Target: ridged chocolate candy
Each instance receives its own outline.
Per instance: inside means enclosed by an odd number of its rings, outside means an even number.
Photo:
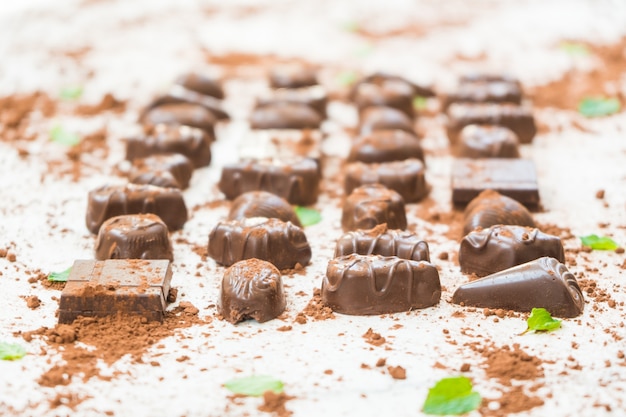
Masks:
[[[250,126],[254,129],[318,129],[323,121],[322,116],[314,109],[307,104],[294,102],[276,102],[264,105],[254,109],[250,117]]]
[[[284,199],[274,194],[263,191],[253,191],[242,194],[233,201],[227,219],[230,220],[238,220],[256,217],[276,218],[286,222],[290,222],[299,227],[302,227],[301,223],[292,206]]]
[[[302,88],[282,88],[271,91],[267,94],[258,98],[256,105],[257,108],[275,104],[276,103],[293,103],[306,105],[314,109],[322,118],[326,118],[326,108],[328,100],[327,94],[323,87],[319,86],[312,86],[314,87]]]
[[[388,229],[386,223],[367,230],[359,230],[347,232],[337,240],[335,248],[334,257],[339,257],[355,253],[362,255],[369,255],[396,256],[403,259],[407,259],[417,261],[430,261],[428,244],[410,232],[399,230],[392,230]]]
[[[500,80],[494,81],[475,81],[471,82],[467,81],[459,84],[456,90],[445,96],[443,103],[443,110],[447,109],[452,103],[506,103],[521,104],[523,94],[519,83]]]
[[[423,151],[419,139],[413,134],[400,130],[377,130],[370,134],[359,137],[353,141],[349,155],[347,160],[351,162],[358,161],[368,163],[386,162],[402,160],[413,158],[424,161]]]
[[[198,128],[202,130],[211,138],[215,138],[214,126],[217,121],[213,114],[200,105],[185,103],[178,103],[174,104],[168,104],[157,107],[150,110],[143,115],[140,121],[147,126],[153,127],[160,124],[171,125],[183,125]]]
[[[467,125],[461,130],[457,152],[457,156],[465,158],[518,158],[520,155],[518,147],[518,140],[514,132],[505,127],[492,125]]]
[[[486,190],[482,192],[468,204],[464,212],[464,235],[478,228],[486,228],[496,225],[515,225],[531,227],[535,227],[535,223],[531,214],[527,208],[515,200],[506,196],[500,194],[493,190]]]
[[[378,106],[380,107],[369,107],[363,110],[360,115],[360,124],[359,128],[361,134],[368,134],[378,130],[402,130],[415,135],[415,132],[412,119],[403,112],[397,109],[390,107]]]
[[[167,104],[188,103],[200,105],[212,113],[218,120],[226,119],[230,118],[228,114],[222,107],[222,101],[214,97],[196,92],[181,85],[173,85],[166,94],[158,97],[151,102],[147,109],[147,110]]]
[[[129,177],[133,183],[139,183],[186,189],[189,185],[194,169],[193,163],[183,154],[171,154],[155,155],[144,158],[138,158],[133,160],[133,165]],[[156,182],[150,182],[148,178],[152,172]],[[170,173],[169,177],[163,173]],[[166,184],[174,184],[172,185],[164,185]]]
[[[391,229],[406,229],[407,223],[404,200],[398,193],[379,184],[368,184],[357,188],[347,197],[343,205],[342,218],[342,226],[345,231],[360,229],[371,229],[378,225],[385,223]]]

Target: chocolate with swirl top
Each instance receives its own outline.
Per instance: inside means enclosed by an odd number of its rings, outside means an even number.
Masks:
[[[189,183],[192,176],[194,167],[191,161],[185,155],[174,153],[176,154],[169,154],[155,155],[144,158],[138,158],[133,160],[133,165],[129,177],[132,183],[150,183],[155,185],[185,189],[189,186]],[[149,176],[152,172],[155,177],[164,179],[161,183],[156,183],[141,181],[141,178],[145,178]],[[172,179],[171,185],[164,185],[163,181]],[[163,175],[168,172],[170,176]]]
[[[200,105],[185,103],[177,103],[163,105],[152,109],[148,111],[141,117],[140,121],[150,129],[160,124],[171,125],[183,125],[198,128],[202,130],[211,138],[215,138],[214,126],[217,121],[213,114]]]
[[[388,257],[377,255],[366,255],[352,254],[332,259],[328,265],[326,275],[323,280],[321,290],[322,301],[335,312],[353,315],[367,315],[393,313],[432,306],[439,302],[441,294],[441,287],[438,271],[433,265],[425,261],[416,261],[398,258],[394,256]]]
[[[378,130],[367,135],[361,136],[354,140],[347,160],[351,162],[358,161],[368,163],[385,162],[401,160],[412,158],[418,159],[424,161],[423,151],[419,139],[413,134],[400,130]]]
[[[363,110],[360,114],[360,126],[359,124],[360,133],[365,135],[378,130],[402,130],[415,135],[415,132],[412,119],[403,112],[397,109],[390,107],[383,106],[381,107],[369,107]]]
[[[367,184],[354,189],[352,193],[347,197],[344,203],[342,213],[342,226],[344,231],[360,229],[371,229],[378,225],[385,223],[391,229],[406,229],[407,223],[404,201],[400,194],[380,184]]]
[[[242,194],[233,201],[227,219],[230,220],[240,220],[246,218],[258,217],[275,218],[279,219],[285,222],[290,222],[299,227],[302,227],[301,223],[292,206],[284,199],[274,194],[264,191],[251,191]]]
[[[531,227],[535,227],[534,219],[528,209],[514,199],[504,196],[493,190],[486,190],[482,192],[468,204],[464,212],[464,235],[478,228],[484,229],[496,225],[515,225]]]
[[[528,312],[535,308],[544,308],[555,316],[568,318],[577,316],[583,313],[584,303],[583,295],[574,275],[568,271],[566,267],[556,259],[549,257],[543,257],[538,259],[504,270],[460,286],[455,292],[452,298],[453,303],[476,307],[511,310],[522,312]]]

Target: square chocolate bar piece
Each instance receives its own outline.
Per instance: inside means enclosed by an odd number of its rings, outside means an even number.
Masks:
[[[484,190],[491,189],[516,200],[528,207],[533,208],[539,204],[539,196],[536,169],[533,161],[524,159],[497,158],[479,159],[469,159],[463,158],[454,160],[452,170],[452,200],[454,204],[464,206]]]
[[[149,320],[163,321],[172,274],[170,262],[166,260],[125,259],[100,261],[88,260],[76,260],[72,268],[67,283],[61,295],[59,313],[59,323],[72,323],[78,316],[99,317],[114,315],[118,313],[143,316]]]

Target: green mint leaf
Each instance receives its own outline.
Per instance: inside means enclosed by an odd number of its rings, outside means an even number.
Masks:
[[[423,111],[427,109],[427,100],[425,97],[421,96],[415,96],[412,103],[413,104],[413,108],[417,111]]]
[[[424,413],[434,415],[457,415],[466,413],[476,409],[481,403],[482,399],[479,393],[473,390],[471,380],[463,376],[444,378],[439,381],[430,389],[422,409]]]
[[[349,21],[342,24],[342,28],[344,31],[351,32],[356,32],[359,30],[359,26],[358,22],[354,21]]]
[[[8,360],[12,361],[15,360],[20,359],[26,355],[26,350],[21,346],[17,344],[13,344],[4,342],[0,342],[0,360]]]
[[[608,237],[604,236],[598,236],[594,234],[589,235],[580,237],[583,246],[587,246],[594,250],[616,250],[619,246],[614,240]]]
[[[283,382],[267,375],[251,375],[253,376],[233,379],[225,383],[223,386],[234,393],[249,396],[261,396],[265,392],[270,390],[280,394],[283,390]]]
[[[61,272],[53,272],[49,274],[48,279],[49,281],[56,282],[67,282],[69,275],[71,271],[71,267]]]
[[[555,330],[561,327],[561,321],[557,319],[553,319],[550,313],[546,309],[542,308],[533,308],[530,315],[527,320],[527,329],[521,334],[524,334],[530,331],[537,332],[546,332]]]
[[[296,206],[294,210],[296,214],[303,226],[310,226],[319,223],[322,219],[320,212],[314,209],[309,208],[300,206]]]
[[[65,130],[62,126],[57,125],[51,129],[50,133],[50,137],[52,141],[60,144],[70,146],[74,146],[78,144],[81,140],[78,134]]]
[[[582,43],[572,42],[562,42],[559,46],[559,48],[568,54],[572,56],[586,56],[590,55],[590,51],[588,47]]]
[[[345,71],[338,74],[337,79],[338,83],[342,85],[343,86],[350,86],[356,82],[358,77],[357,73],[354,71]]]
[[[370,54],[374,51],[374,46],[371,44],[365,44],[360,47],[353,52],[354,56],[361,58],[363,58]]]
[[[74,86],[70,87],[66,87],[61,90],[60,94],[60,98],[64,100],[75,100],[81,97],[81,96],[83,92],[83,88],[80,86]]]
[[[621,106],[620,101],[616,98],[588,97],[580,101],[578,108],[579,113],[580,113],[586,117],[598,117],[611,115],[620,111]]]

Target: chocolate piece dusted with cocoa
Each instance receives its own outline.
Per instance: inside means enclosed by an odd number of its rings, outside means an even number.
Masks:
[[[275,88],[293,89],[313,86],[318,84],[317,75],[317,71],[314,67],[297,64],[286,64],[284,65],[278,65],[270,69],[268,76],[270,87]]]
[[[221,100],[214,97],[196,92],[181,85],[175,85],[171,87],[167,94],[158,97],[151,102],[147,108],[147,110],[164,105],[168,104],[187,103],[200,105],[210,112],[219,120],[228,119],[229,117],[228,113],[223,109]]]
[[[454,204],[463,205],[468,203],[484,190],[491,189],[514,199],[528,207],[535,208],[540,200],[535,166],[533,161],[524,159],[495,158],[475,159],[460,158],[453,161],[452,172],[452,200]]]
[[[347,160],[351,162],[358,161],[369,163],[394,161],[415,158],[424,161],[423,151],[419,139],[413,134],[400,130],[377,130],[367,135],[361,136],[354,140]]]
[[[357,188],[347,197],[343,205],[342,218],[342,228],[346,231],[360,229],[371,229],[378,225],[385,223],[391,229],[406,229],[407,223],[405,208],[405,204],[400,194],[380,184],[368,184]]]
[[[183,154],[174,153],[170,154],[155,155],[144,158],[133,159],[133,166],[130,172],[129,177],[133,183],[137,183],[150,184],[168,187],[174,187],[184,189],[188,187],[193,173],[194,167],[193,163]],[[137,182],[149,177],[149,173],[153,173],[157,183],[151,182]],[[174,185],[161,185],[166,182]],[[169,176],[164,174],[169,172]]]
[[[362,135],[366,135],[378,130],[402,130],[415,135],[415,132],[412,119],[403,112],[397,109],[390,107],[378,107],[366,107],[360,114],[360,124],[359,128]]]
[[[187,220],[187,209],[181,191],[175,188],[165,188],[149,185],[125,184],[127,185],[105,185],[89,192],[86,220],[87,228],[94,234],[98,233],[100,227],[107,219],[126,214],[140,214],[151,213],[160,217],[170,230],[177,230],[182,228]]]
[[[199,129],[186,126],[179,126],[157,125],[149,135],[126,139],[126,159],[131,161],[138,158],[142,158],[154,155],[172,153],[178,153],[187,157],[193,164],[195,168],[206,166],[210,164],[212,154],[210,147],[212,140],[205,132]]]
[[[301,223],[292,206],[284,199],[274,194],[264,191],[251,191],[242,194],[233,201],[227,219],[230,220],[239,220],[256,217],[276,218],[286,222],[290,222],[299,227],[302,227]]]
[[[250,124],[253,129],[318,129],[323,121],[322,116],[314,109],[307,104],[294,102],[276,102],[255,108],[250,117]]]
[[[446,95],[443,100],[443,110],[447,109],[452,103],[504,103],[521,104],[523,93],[519,83],[499,80],[483,81],[464,82],[459,84],[456,90]]]
[[[149,320],[163,321],[172,274],[169,260],[148,260],[130,259],[128,260],[107,260],[103,261],[83,260],[78,260],[74,262],[69,276],[60,298],[59,311],[59,323],[72,323],[78,316],[93,317],[100,317],[119,314],[139,315]]]
[[[470,124],[480,124],[497,125],[506,127],[513,131],[517,136],[520,143],[525,144],[531,143],[537,131],[537,129],[531,108],[514,104],[504,103],[500,104],[492,103],[475,104],[465,103],[453,103],[447,110],[448,119],[446,128],[448,137],[452,144],[458,143],[460,131],[466,126]]]
[[[310,205],[316,203],[319,191],[320,174],[318,164],[314,160],[306,158],[278,159],[246,160],[224,166],[222,172],[218,187],[225,195],[227,199],[233,199],[245,192],[252,191],[267,191],[286,199],[290,204],[301,205]]]
[[[460,131],[459,141],[456,152],[459,157],[466,158],[520,158],[518,139],[514,132],[505,127],[492,125],[467,125]]]
[[[498,272],[478,280],[467,283],[459,287],[455,292],[452,298],[453,303],[477,307],[528,312],[535,308],[544,308],[554,316],[569,318],[582,314],[584,306],[583,295],[574,275],[568,271],[566,267],[556,259],[549,257],[544,257]]]
[[[428,307],[435,305],[439,302],[441,294],[441,287],[438,273],[436,268],[428,262],[403,259],[394,256],[388,257],[377,255],[365,255],[353,254],[332,259],[328,265],[327,271],[322,283],[321,294],[323,302],[335,312],[353,315],[367,315],[393,313]]]
[[[377,164],[367,164],[359,162],[351,163],[346,166],[345,172],[344,191],[347,196],[356,188],[362,185],[368,184],[379,183],[394,191],[398,192],[403,198],[406,203],[412,202],[416,202],[424,198],[429,193],[429,187],[425,178],[425,168],[423,162],[417,159],[407,159],[403,161],[384,162]]]
[[[213,114],[200,105],[185,103],[176,103],[163,105],[152,109],[148,111],[141,117],[140,122],[152,129],[159,124],[174,125],[183,125],[202,129],[211,138],[215,138],[214,126],[217,121]]]
[[[352,94],[353,100],[360,112],[368,107],[383,106],[395,108],[403,112],[410,118],[414,118],[413,99],[415,95],[412,85],[404,81],[397,79],[381,79],[383,78],[357,84],[354,89]]]
[[[515,225],[531,227],[535,227],[534,219],[528,209],[517,201],[501,194],[493,190],[486,190],[482,192],[467,205],[464,214],[464,235],[478,228],[484,229],[496,225]]]
[[[564,262],[564,250],[559,237],[544,233],[535,228],[511,225],[497,225],[485,229],[473,231],[466,235],[461,242],[459,252],[459,262],[462,273],[473,274],[482,277],[541,257],[548,256],[556,259],[560,262]]]
[[[214,97],[218,99],[223,99],[225,95],[223,89],[221,80],[219,78],[210,76],[199,72],[188,72],[190,73],[183,74],[176,79],[175,83],[180,85],[189,90],[208,96]]]
[[[257,259],[247,259],[234,264],[225,271],[222,281],[218,311],[225,319],[234,324],[252,318],[261,323],[275,318],[285,310],[286,302],[280,271],[271,263]]]
[[[208,255],[221,265],[229,266],[244,259],[256,258],[270,262],[280,270],[293,268],[298,265],[303,266],[307,265],[311,258],[311,250],[303,229],[288,222],[284,222],[278,219],[257,217],[240,220],[232,220],[219,222],[209,234]]]
[[[353,98],[359,84],[364,83],[372,83],[379,84],[385,81],[394,81],[403,83],[411,87],[413,96],[434,97],[435,93],[432,87],[419,84],[397,75],[383,72],[376,72],[365,77],[354,86],[351,93]]]
[[[339,257],[355,253],[363,255],[369,255],[396,256],[403,259],[407,259],[417,261],[425,261],[430,262],[428,243],[420,239],[413,233],[405,231],[388,229],[386,223],[367,230],[359,229],[361,230],[351,231],[346,233],[338,239],[335,248],[334,257]]]
[[[312,86],[314,87],[302,88],[283,88],[271,91],[267,94],[258,98],[256,104],[257,108],[275,104],[276,103],[293,103],[306,105],[317,111],[322,118],[325,118],[327,114],[326,109],[328,98],[326,91],[322,86]]]
[[[104,222],[99,230],[96,242],[95,253],[95,258],[99,260],[114,259],[167,259],[173,262],[173,253],[166,224],[157,216],[152,214],[136,214],[132,215],[124,215],[111,218]]]

